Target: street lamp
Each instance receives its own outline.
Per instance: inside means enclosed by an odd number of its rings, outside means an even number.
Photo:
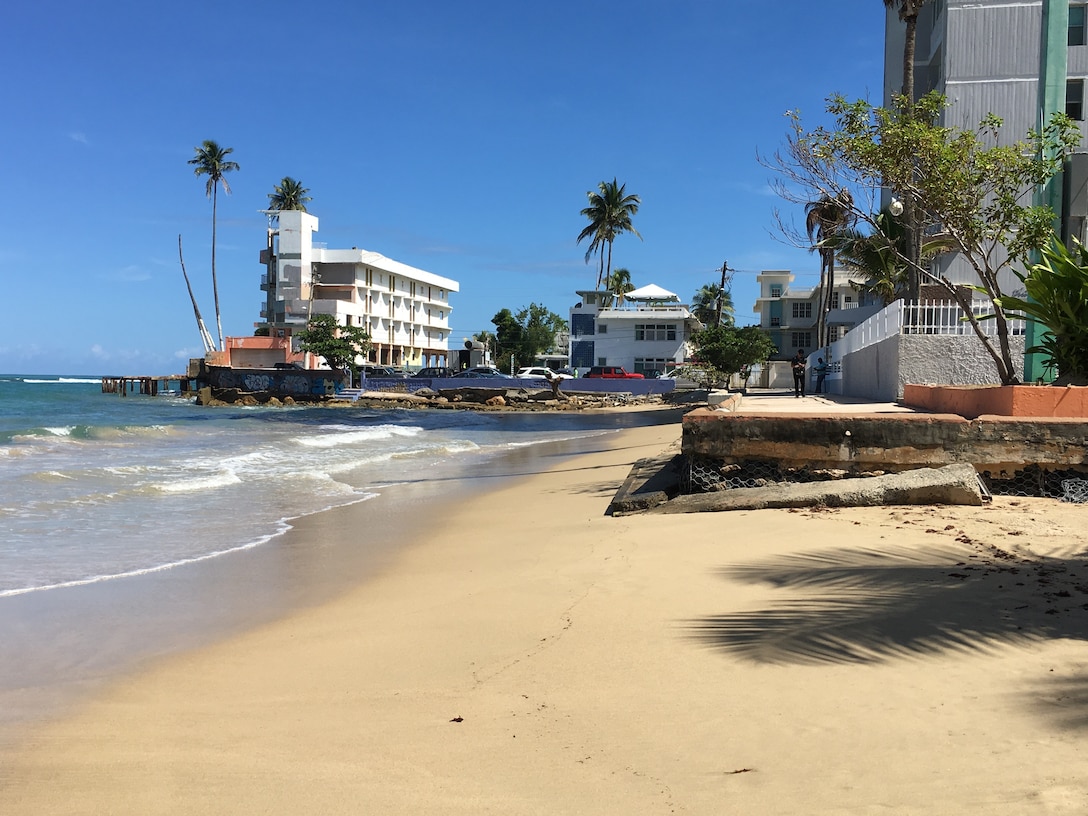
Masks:
[[[893,197],[889,205],[889,212],[894,217],[898,217],[902,215],[904,208],[902,201],[897,198]]]

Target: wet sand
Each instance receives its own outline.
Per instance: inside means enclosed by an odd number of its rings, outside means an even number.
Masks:
[[[519,814],[1084,813],[1088,805],[1083,739],[1088,728],[1088,529],[1084,507],[1049,500],[1000,498],[982,508],[913,507],[608,517],[604,509],[632,463],[679,441],[678,425],[611,434],[578,458],[559,457],[548,472],[525,473],[451,510],[378,565],[369,580],[329,600],[207,646],[164,657],[105,687],[67,716],[31,730],[20,748],[0,756],[0,794],[5,814],[488,813]],[[298,542],[353,533],[352,509],[313,516],[288,535]]]

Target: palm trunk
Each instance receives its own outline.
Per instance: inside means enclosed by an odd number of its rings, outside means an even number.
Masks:
[[[216,273],[216,245],[217,183],[213,185],[213,223],[211,257],[211,265],[213,289],[215,313],[220,349],[224,348],[222,325]]]

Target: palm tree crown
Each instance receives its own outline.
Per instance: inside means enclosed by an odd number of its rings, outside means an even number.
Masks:
[[[721,325],[730,326],[734,324],[734,306],[730,290],[717,283],[709,283],[702,286],[695,294],[692,300],[692,312],[699,321],[707,326],[713,326],[717,321]]]
[[[580,233],[577,239],[578,244],[585,238],[592,238],[585,257],[587,262],[594,252],[601,252],[601,259],[597,280],[597,288],[610,277],[611,268],[612,243],[617,236],[625,232],[630,232],[642,238],[630,221],[637,212],[642,201],[638,195],[625,193],[625,184],[620,185],[614,177],[612,182],[599,182],[598,192],[587,191],[589,205],[580,212],[590,222]],[[604,246],[607,245],[607,262],[604,255]]]
[[[226,173],[238,170],[239,166],[236,162],[225,159],[234,149],[221,147],[213,140],[205,140],[200,147],[195,148],[195,156],[187,162],[194,166],[194,174],[198,176],[207,175],[206,195],[212,198],[213,208],[212,233],[212,258],[211,267],[217,326],[219,338],[219,347],[223,349],[223,336],[216,275],[216,229],[217,195],[218,188],[221,183],[225,192],[230,195],[230,188],[225,177]]]
[[[853,199],[849,192],[842,190],[836,196],[824,195],[818,200],[805,205],[807,235],[813,243],[812,249],[818,251],[821,261],[821,268],[818,300],[817,347],[823,347],[825,343],[825,328],[826,316],[831,307],[834,284],[835,247],[831,238],[853,224]]]
[[[622,305],[628,292],[633,291],[635,287],[632,282],[629,270],[622,268],[616,268],[609,276],[605,283],[605,288],[609,291],[603,306],[609,306],[614,299],[617,306]]]
[[[301,182],[286,175],[274,188],[272,193],[268,194],[270,210],[277,211],[291,210],[307,212],[306,203],[313,199],[307,194],[311,191],[304,187]]]

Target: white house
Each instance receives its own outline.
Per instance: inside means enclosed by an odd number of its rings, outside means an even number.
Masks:
[[[622,366],[628,371],[649,376],[664,373],[669,365],[683,362],[691,353],[690,337],[703,326],[694,316],[687,305],[681,304],[678,296],[655,285],[650,285],[627,293],[621,303],[609,292],[601,290],[578,291],[580,301],[570,309],[570,365],[583,373],[590,367],[599,365]]]
[[[261,252],[261,263],[267,267],[260,287],[267,293],[258,328],[267,326],[272,337],[289,337],[304,328],[311,313],[333,315],[340,325],[366,327],[372,342],[370,362],[396,366],[445,366],[449,358],[450,294],[459,291],[459,282],[386,258],[382,254],[356,248],[331,250],[311,239],[318,230],[318,218],[302,211],[281,211],[269,227],[267,248]]]

